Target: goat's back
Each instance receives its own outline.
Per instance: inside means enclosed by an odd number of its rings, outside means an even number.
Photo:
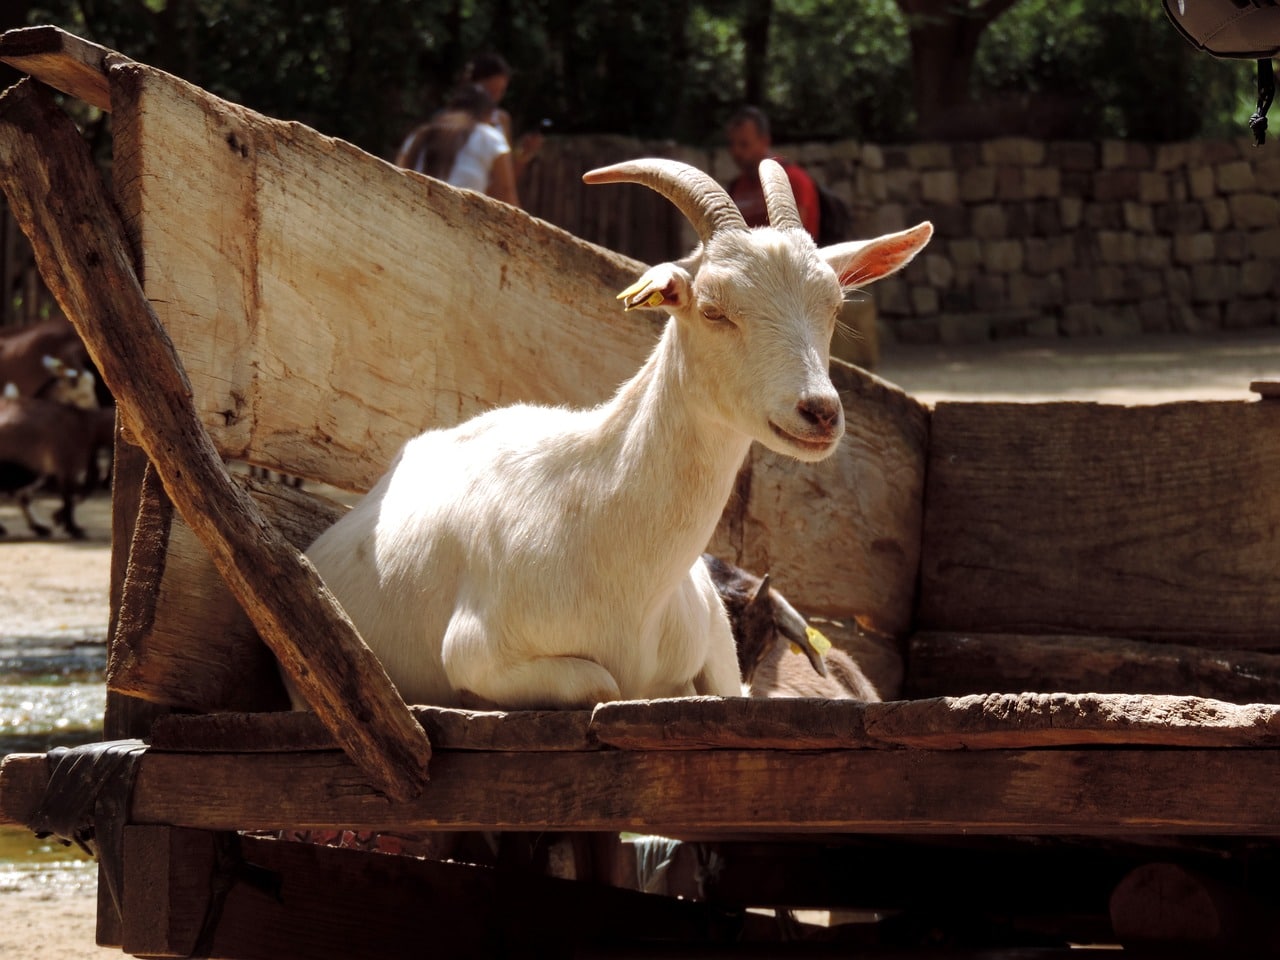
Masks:
[[[778,642],[755,670],[751,684],[751,696],[761,698],[806,697],[832,699],[850,699],[877,703],[882,697],[854,658],[840,648],[833,648],[823,657],[829,674],[825,677],[819,676],[813,669],[805,656],[793,653],[786,642]]]

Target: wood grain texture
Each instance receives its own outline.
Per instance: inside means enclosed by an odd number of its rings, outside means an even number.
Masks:
[[[925,629],[1014,633],[1082,633],[1246,649],[1280,648],[1280,509],[1270,479],[1280,467],[1280,406],[1262,402],[1182,402],[1138,408],[1081,403],[939,403],[933,411],[926,497],[918,626]]]
[[[866,704],[864,721],[868,738],[906,747],[976,750],[1087,745],[1092,744],[1203,747],[1280,747],[1280,706],[1262,704],[1240,705],[1192,697],[1113,694],[1021,694],[997,694]]]
[[[288,708],[288,701],[273,656],[242,607],[237,603],[208,551],[189,526],[173,512],[163,489],[153,483],[145,489],[138,513],[138,530],[131,545],[129,571],[107,674],[108,689],[150,702],[195,711],[262,711]],[[293,547],[303,550],[323,530],[345,512],[346,507],[324,497],[284,485],[237,476],[232,480],[252,497],[268,523]]]
[[[1214,648],[1190,643],[1155,643],[1114,638],[1065,635],[1036,635],[924,632],[909,638],[907,658],[911,667],[905,689],[906,699],[994,692],[1046,692],[1166,694],[1209,698],[1244,704],[1280,702],[1280,655]]]
[[[10,30],[0,36],[0,59],[17,70],[29,74],[44,83],[107,112],[111,110],[110,90],[105,71],[104,58],[111,51],[52,26],[37,26]]]
[[[840,832],[918,834],[1227,834],[1273,836],[1280,832],[1280,767],[1275,750],[1133,749],[994,750],[977,755],[961,750],[822,751],[726,750],[558,753],[440,752],[433,761],[432,781],[420,799],[396,804],[368,789],[358,771],[339,753],[250,754],[147,754],[141,761],[133,797],[133,821],[213,829],[344,828],[377,830],[496,829],[628,830],[674,836]]]
[[[475,711],[439,707],[417,706],[410,708],[437,749],[472,750],[582,751],[601,747],[591,729],[592,711]],[[334,739],[313,714],[301,712],[227,713],[212,715],[172,715],[157,722],[150,741],[154,749],[175,752],[287,752],[335,750]]]
[[[31,240],[42,275],[82,337],[96,365],[180,512],[210,551],[223,578],[314,709],[374,783],[394,796],[407,797],[421,787],[431,746],[379,664],[304,557],[270,528],[251,499],[230,481],[225,468],[195,416],[189,382],[135,276],[118,217],[84,143],[69,118],[56,107],[46,89],[24,80],[0,98],[0,178],[15,216]]]
[[[402,441],[428,427],[447,426],[496,406],[517,402],[591,405],[603,400],[638,368],[656,340],[664,314],[624,314],[613,296],[644,270],[641,265],[584,242],[514,208],[401,169],[296,123],[278,122],[218,99],[165,73],[134,63],[112,66],[112,84],[128,91],[116,110],[118,152],[130,181],[129,228],[141,255],[144,284],[188,371],[200,416],[222,454],[352,489],[366,489],[386,469]]]

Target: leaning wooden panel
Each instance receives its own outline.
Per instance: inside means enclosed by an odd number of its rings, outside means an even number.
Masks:
[[[602,401],[643,362],[658,330],[657,314],[622,314],[613,295],[635,279],[642,267],[504,205],[403,170],[299,124],[279,122],[214,97],[168,74],[126,61],[109,69],[115,115],[116,172],[146,291],[175,343],[191,381],[200,417],[223,455],[285,469],[350,489],[365,489],[385,470],[402,440],[429,426],[449,425],[495,406],[521,401],[588,405]]]
[[[1280,467],[1280,406],[1266,402],[1186,402],[1140,407],[1071,403],[1024,404],[942,403],[933,410],[925,508],[919,624],[922,628],[1016,633],[1075,632],[1255,649],[1280,647],[1280,506],[1272,481]]]
[[[174,510],[157,483],[145,484],[119,614],[119,625],[113,636],[107,679],[109,690],[159,704],[195,711],[230,711],[279,709],[287,706],[275,659],[220,576],[210,556],[193,531]],[[345,507],[324,497],[279,484],[239,477],[235,480],[250,493],[268,521],[293,547],[304,548],[345,511]]]

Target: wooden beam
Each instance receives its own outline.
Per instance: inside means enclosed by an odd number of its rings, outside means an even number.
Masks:
[[[68,33],[54,26],[37,26],[10,30],[0,35],[0,60],[52,87],[79,99],[105,112],[111,112],[110,92],[104,62],[108,49]]]
[[[592,711],[538,711],[484,712],[421,706],[410,708],[438,749],[535,752],[596,750],[605,747],[643,751],[725,749],[798,751],[912,747],[972,751],[1077,746],[1280,747],[1280,705],[1240,705],[1191,697],[1079,694],[989,694],[952,698],[877,703],[818,699],[686,698],[601,704]],[[316,718],[308,714],[286,713],[175,715],[159,720],[150,734],[153,748],[164,751],[245,753],[334,750],[337,745]]]
[[[505,829],[528,830],[627,830],[677,836],[712,836],[809,833],[1142,835],[1147,834],[1225,834],[1271,836],[1280,834],[1280,764],[1276,750],[1107,749],[1004,750],[1000,751],[867,750],[823,751],[732,750],[556,753],[444,752],[435,757],[432,783],[419,799],[393,804],[361,784],[357,771],[340,753],[254,754],[148,754],[142,758],[133,796],[133,821],[210,829],[345,828],[375,830]]]
[[[1114,694],[1022,694],[977,694],[963,697],[867,704],[864,723],[868,737],[888,744],[920,748],[979,750],[1091,745],[1173,747],[1280,747],[1280,706],[1268,704],[1240,705],[1192,697]]]
[[[912,636],[907,644],[910,669],[906,676],[905,697],[912,698],[1023,691],[1166,694],[1211,698],[1244,704],[1280,702],[1280,655],[1218,648],[1216,644],[1160,643],[1094,636],[923,631]]]
[[[50,776],[49,768],[44,754],[9,754],[0,760],[0,825],[25,827],[34,821],[36,812],[43,802]]]
[[[271,651],[259,637],[251,620],[229,591],[212,558],[194,531],[179,517],[158,480],[145,485],[138,511],[137,531],[130,544],[128,576],[107,674],[108,689],[150,702],[193,711],[259,711],[288,709],[289,703]],[[346,510],[341,504],[285,485],[236,476],[232,479],[250,495],[270,525],[292,546],[302,551]]]
[[[271,528],[250,498],[232,482],[195,413],[190,388],[171,344],[138,284],[115,209],[75,127],[45,90],[26,80],[11,88],[0,101],[0,165],[11,208],[32,242],[42,274],[80,334],[127,422],[133,427],[174,503],[208,549],[229,587],[309,703],[373,783],[390,796],[404,799],[420,791],[430,754],[429,743],[382,668],[309,563]]]
[[[491,712],[414,705],[411,710],[437,750],[560,751],[598,750],[601,746],[591,730],[591,711],[547,711]],[[177,752],[271,752],[322,751],[335,749],[334,739],[314,715],[301,712],[195,715],[175,714],[158,721],[153,729],[150,740],[154,749]]]
[[[1274,573],[1280,566],[1280,505],[1269,479],[1280,466],[1280,405],[1268,402],[1184,402],[1135,407],[1062,402],[1054,403],[938,403],[932,413],[917,629],[1003,633],[1080,633],[1246,650],[1280,649],[1280,592]]]

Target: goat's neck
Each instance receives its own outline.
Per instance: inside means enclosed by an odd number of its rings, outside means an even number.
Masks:
[[[658,344],[640,371],[606,404],[600,437],[608,452],[604,458],[613,462],[618,480],[599,506],[603,515],[616,514],[616,543],[642,566],[667,568],[674,574],[686,572],[707,545],[730,494],[738,470],[752,439],[706,413],[694,400],[686,380],[688,369],[682,333],[677,323],[670,320]]]

